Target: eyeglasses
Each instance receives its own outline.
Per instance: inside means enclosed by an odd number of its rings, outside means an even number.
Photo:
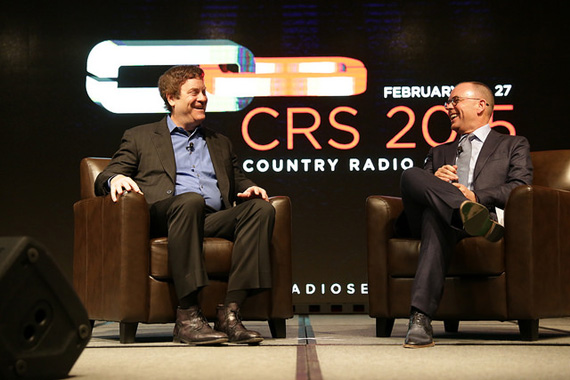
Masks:
[[[486,99],[478,98],[465,97],[453,96],[455,97],[451,98],[444,102],[444,107],[447,107],[448,105],[452,105],[450,106],[455,107],[460,101],[465,100],[484,100]],[[489,104],[485,101],[486,106],[489,106]]]

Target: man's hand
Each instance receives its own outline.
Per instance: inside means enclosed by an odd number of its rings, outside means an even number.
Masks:
[[[129,177],[122,175],[118,175],[113,177],[110,183],[110,192],[113,202],[117,201],[119,196],[123,194],[124,192],[128,192],[133,191],[140,194],[144,194],[143,193],[135,182]]]
[[[269,201],[269,199],[266,192],[263,188],[256,186],[252,186],[248,188],[243,192],[237,194],[238,197],[246,199],[259,198],[261,198],[266,201]]]
[[[445,165],[441,167],[433,174],[440,179],[450,183],[455,182],[458,180],[457,171],[457,165]]]
[[[450,183],[460,190],[466,198],[474,202],[477,202],[474,192],[470,190],[465,186],[457,182],[458,181],[457,170],[457,165],[444,165],[437,170],[434,174],[437,178],[445,181]]]
[[[467,199],[471,200],[469,201],[477,202],[477,200],[474,192],[470,190],[465,186],[459,183],[452,183],[452,185],[453,185],[459,189]]]

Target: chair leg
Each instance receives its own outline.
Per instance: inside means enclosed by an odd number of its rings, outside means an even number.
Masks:
[[[519,329],[521,336],[522,341],[537,341],[539,337],[539,319],[530,319],[528,320],[518,320]]]
[[[394,318],[376,318],[376,336],[379,337],[390,337],[391,335],[395,320]]]
[[[445,332],[450,333],[457,333],[460,321],[458,320],[444,320],[444,328]]]
[[[268,320],[268,324],[273,338],[286,338],[286,320],[282,318],[274,318]]]
[[[133,343],[135,342],[135,338],[138,325],[138,323],[132,323],[120,322],[120,343]]]

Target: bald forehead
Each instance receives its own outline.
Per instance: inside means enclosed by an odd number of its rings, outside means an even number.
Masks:
[[[470,96],[479,97],[487,100],[488,101],[493,101],[493,96],[489,89],[486,86],[476,82],[462,82],[455,87],[454,90],[456,89],[459,91],[453,95],[466,96]]]
[[[478,93],[475,85],[471,83],[460,83],[453,89],[452,93],[457,96],[470,96],[479,95],[479,93]]]

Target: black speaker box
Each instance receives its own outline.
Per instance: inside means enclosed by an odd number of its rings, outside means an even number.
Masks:
[[[91,326],[86,310],[69,282],[43,246],[29,237],[0,237],[0,379],[14,379],[37,378],[54,379],[66,377],[91,337]]]

